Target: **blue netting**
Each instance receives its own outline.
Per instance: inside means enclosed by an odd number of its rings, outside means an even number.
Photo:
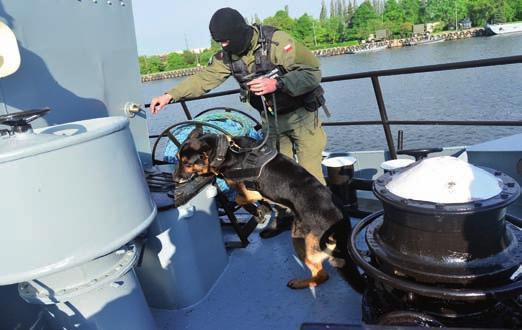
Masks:
[[[254,126],[256,125],[251,119],[246,116],[236,112],[210,111],[195,118],[195,120],[213,124],[223,129],[233,136],[247,136],[259,140],[263,139],[262,133],[255,130]],[[185,125],[176,127],[171,130],[171,133],[177,138],[180,143],[183,143],[195,126],[193,125]],[[178,162],[176,155],[178,151],[178,147],[173,142],[169,140],[165,148],[164,155],[164,160],[176,164]],[[217,184],[222,192],[224,192],[229,200],[232,201],[235,199],[236,192],[229,187],[223,179],[217,179]],[[222,134],[222,132],[210,127],[202,125],[203,131],[207,133],[211,133]]]

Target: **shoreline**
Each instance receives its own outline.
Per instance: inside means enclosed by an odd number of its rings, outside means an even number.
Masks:
[[[369,42],[354,46],[343,46],[314,50],[311,51],[318,57],[335,56],[339,55],[352,54],[360,52],[366,52],[381,49],[384,45],[387,48],[394,48],[411,46],[418,42],[420,37],[411,37],[413,38],[392,39],[392,40],[376,42]],[[204,66],[182,69],[141,75],[141,81],[142,83],[146,82],[183,77],[192,75],[204,69]],[[432,36],[438,38],[437,40],[443,39],[444,41],[464,39],[475,37],[481,37],[486,35],[484,28],[472,28],[466,30],[451,32],[440,33]],[[420,39],[428,41],[430,39]]]

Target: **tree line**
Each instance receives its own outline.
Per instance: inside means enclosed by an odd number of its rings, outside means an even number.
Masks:
[[[474,27],[483,27],[487,22],[502,23],[522,20],[522,0],[366,0],[358,4],[355,0],[330,0],[328,4],[322,0],[319,18],[315,18],[307,14],[294,19],[290,16],[288,6],[273,15],[262,20],[256,15],[248,20],[252,23],[274,26],[289,33],[311,49],[318,49],[346,45],[356,44],[363,40],[367,40],[378,30],[386,30],[391,38],[411,36],[413,25],[437,22],[437,30],[452,30],[458,28],[459,22],[465,19],[469,19]],[[180,53],[173,52],[165,55],[147,56],[139,56],[140,72],[143,74],[160,72],[192,67],[206,64],[214,53],[220,49],[220,45],[212,41],[210,47],[199,54],[187,49]]]

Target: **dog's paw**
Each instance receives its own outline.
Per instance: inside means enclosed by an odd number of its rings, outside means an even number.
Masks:
[[[316,285],[318,284],[308,279],[305,280],[301,279],[291,279],[287,284],[288,287],[292,289],[302,289],[312,287],[318,286]]]

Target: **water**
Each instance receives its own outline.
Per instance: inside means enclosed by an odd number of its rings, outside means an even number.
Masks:
[[[390,120],[522,120],[522,64],[388,77],[380,78],[384,99]],[[517,35],[474,38],[420,46],[386,50],[372,53],[321,58],[323,76],[396,68],[518,55],[522,53],[522,34]],[[419,148],[469,145],[508,135],[522,132],[522,128],[509,127],[417,126],[392,126],[392,132],[396,141],[397,130],[402,129],[404,133],[404,148]],[[379,120],[379,114],[370,79],[328,83],[324,84],[327,101],[332,117],[327,121]],[[352,126],[348,127],[326,127],[329,143],[327,149],[332,151],[387,149],[382,126]],[[155,116],[147,115],[151,134],[156,134],[174,123],[185,119],[180,105],[172,105]],[[188,102],[189,107],[194,115],[209,107],[222,106],[237,108],[255,114],[253,109],[239,101],[237,94],[224,97]],[[179,79],[143,83],[144,103],[149,103],[151,98],[164,92],[176,83]],[[214,91],[238,88],[235,81],[230,79]]]

